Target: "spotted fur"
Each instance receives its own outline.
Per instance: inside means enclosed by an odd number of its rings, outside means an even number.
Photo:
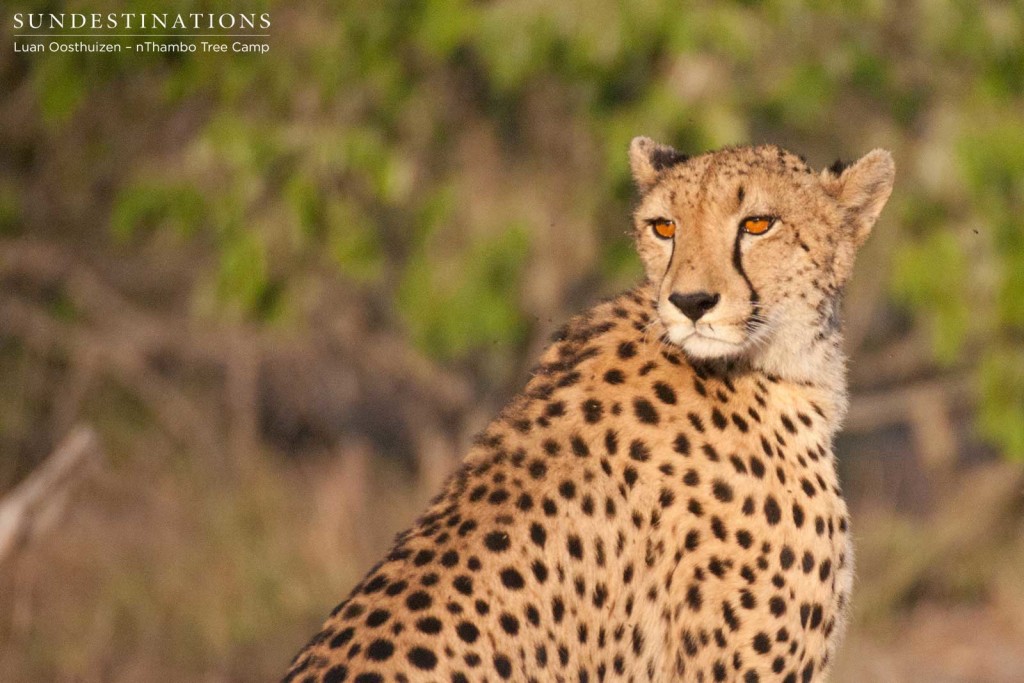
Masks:
[[[846,404],[837,316],[839,295],[852,267],[853,253],[866,237],[891,190],[893,171],[889,154],[876,150],[842,172],[813,173],[800,158],[773,146],[729,149],[690,159],[641,137],[630,148],[633,172],[642,196],[636,211],[636,239],[648,276],[644,283],[570,321],[544,354],[525,390],[482,432],[459,470],[421,518],[332,613],[323,628],[296,657],[285,680],[318,682],[447,681],[816,681],[825,679],[844,621],[852,574],[848,513],[835,474],[832,441]],[[713,308],[693,323],[669,301],[673,292],[709,290],[721,295]],[[744,234],[737,226],[748,215],[772,215],[778,222],[764,235]],[[652,218],[673,220],[676,234],[668,241],[649,230]]]

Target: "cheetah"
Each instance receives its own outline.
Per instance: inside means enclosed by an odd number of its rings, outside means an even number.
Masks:
[[[730,148],[690,157],[640,136],[630,144],[630,166],[639,193],[633,236],[647,276],[641,284],[571,320],[545,350],[524,391],[478,436],[461,466],[423,516],[331,613],[323,628],[294,659],[285,681],[377,683],[385,681],[744,681],[825,681],[842,631],[852,582],[851,522],[837,480],[832,443],[847,403],[838,305],[858,248],[863,244],[893,189],[894,165],[890,152],[875,149],[855,163],[814,172],[802,158],[773,145]]]

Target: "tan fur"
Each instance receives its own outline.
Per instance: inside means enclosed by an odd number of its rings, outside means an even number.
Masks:
[[[333,612],[322,630],[296,657],[287,680],[320,681],[669,681],[807,681],[825,679],[843,623],[852,574],[847,512],[838,488],[831,445],[846,403],[836,306],[856,249],[866,237],[892,189],[892,157],[877,150],[841,173],[815,174],[798,158],[773,146],[729,149],[686,160],[670,149],[639,137],[631,147],[631,165],[642,196],[636,211],[636,239],[649,281],[573,320],[547,351],[527,387],[481,435],[462,467],[421,519]],[[694,324],[669,300],[673,292],[718,292],[720,301]],[[741,220],[756,214],[779,218],[764,235],[740,234]],[[648,221],[657,218],[676,222],[673,240],[656,238]]]

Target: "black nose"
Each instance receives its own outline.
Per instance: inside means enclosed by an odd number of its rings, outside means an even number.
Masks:
[[[713,294],[703,291],[685,294],[674,292],[669,297],[669,301],[673,304],[687,317],[695,322],[716,305],[720,299],[718,292]]]

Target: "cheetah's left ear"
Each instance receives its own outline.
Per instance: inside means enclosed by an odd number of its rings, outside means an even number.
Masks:
[[[675,165],[687,161],[689,157],[669,146],[660,144],[647,137],[640,136],[632,140],[629,151],[630,165],[634,180],[641,194],[645,193],[656,184],[662,171]]]
[[[874,149],[856,162],[842,170],[840,163],[822,172],[822,182],[827,191],[834,196],[844,211],[846,224],[852,231],[852,235],[855,246],[859,247],[864,243],[892,192],[895,173],[895,166],[891,153],[882,149]]]

